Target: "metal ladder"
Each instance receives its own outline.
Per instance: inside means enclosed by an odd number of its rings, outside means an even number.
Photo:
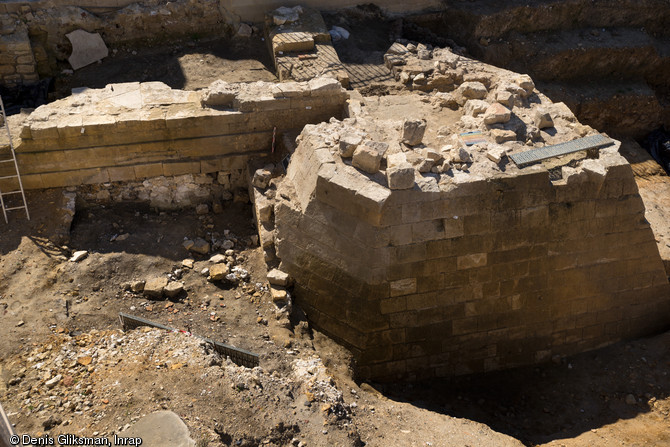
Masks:
[[[5,222],[8,223],[7,211],[24,209],[28,220],[30,220],[30,217],[23,187],[19,172],[19,170],[11,135],[2,97],[0,97],[0,111],[9,141],[9,146],[11,154],[11,158],[4,159],[0,159],[0,166],[6,163],[13,163],[15,174],[3,176],[0,176],[0,180],[5,180],[16,179],[18,184],[18,190],[13,191],[3,192],[0,186],[0,206],[2,210]],[[21,194],[22,204],[24,205],[18,206],[7,207],[5,201],[5,196]]]

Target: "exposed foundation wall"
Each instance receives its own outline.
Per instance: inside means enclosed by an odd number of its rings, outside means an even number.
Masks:
[[[338,2],[334,2],[326,0],[304,0],[300,1],[292,0],[222,0],[222,4],[225,9],[243,21],[259,22],[262,21],[265,13],[282,6],[291,6],[300,5],[319,10],[329,11],[356,6],[366,2],[352,0],[345,0]],[[376,5],[390,13],[415,13],[425,11],[438,11],[444,8],[442,2],[435,0],[422,0],[411,2],[396,0],[379,0],[374,2],[368,2]]]
[[[279,0],[220,0],[221,7],[225,9],[242,21],[261,22],[266,12],[282,6],[288,6],[301,5],[321,10],[331,10],[349,7],[354,7],[362,3],[357,1],[351,0],[335,3],[324,0],[283,1]],[[52,6],[74,6],[82,8],[121,8],[137,2],[136,0],[47,0],[21,1],[9,0],[4,4],[0,4],[0,13],[19,11],[23,7],[42,8]],[[438,10],[442,8],[441,2],[434,0],[422,0],[414,2],[404,2],[397,0],[380,0],[373,3],[390,12],[399,13],[418,12],[428,10]]]
[[[37,81],[37,73],[41,78],[53,76],[59,73],[58,61],[66,61],[71,53],[71,44],[65,35],[79,29],[94,33],[99,33],[108,47],[128,44],[153,45],[186,38],[190,39],[211,36],[224,36],[231,32],[232,19],[221,6],[218,0],[178,0],[170,2],[147,1],[138,3],[107,0],[98,3],[102,4],[119,3],[123,8],[113,8],[109,10],[91,7],[96,1],[78,1],[14,2],[0,3],[0,85],[13,88],[17,83],[30,84]],[[32,65],[32,70],[28,69],[27,65]],[[30,56],[33,60],[28,62]]]
[[[283,84],[285,89],[291,85],[301,93],[299,97],[287,97],[271,83],[256,83],[248,85],[230,85],[217,82],[218,92],[226,91],[230,105],[212,107],[201,105],[201,99],[213,90],[194,92],[173,90],[161,83],[134,83],[109,85],[104,89],[87,91],[36,109],[24,125],[16,151],[24,187],[30,189],[137,180],[150,177],[230,172],[230,187],[246,187],[245,169],[250,158],[270,153],[274,128],[280,132],[341,115],[347,95],[335,79],[316,79],[310,83]]]
[[[391,190],[359,173],[355,168],[337,163],[326,146],[314,147],[302,143],[291,161],[285,187],[293,199],[280,201],[275,207],[276,245],[283,269],[295,277],[297,300],[317,327],[349,346],[356,355],[359,376],[381,380],[412,379],[487,371],[550,360],[553,355],[567,355],[607,345],[617,340],[649,334],[668,325],[670,288],[629,164],[612,148],[601,150],[601,159],[581,161],[577,168],[563,168],[563,180],[550,182],[548,170],[537,166],[520,170],[510,165],[506,172],[489,178],[461,174],[446,184],[417,174],[417,185],[411,190]]]
[[[28,34],[27,27],[21,22],[17,23],[8,16],[0,16],[0,84],[9,87],[13,87],[22,84],[27,84],[35,82],[39,80],[36,61],[31,43]]]

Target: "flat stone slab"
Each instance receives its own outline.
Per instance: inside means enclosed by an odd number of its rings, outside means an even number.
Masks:
[[[142,418],[127,430],[119,434],[120,437],[135,437],[142,438],[142,447],[195,447],[196,443],[190,436],[188,428],[178,415],[171,411],[158,411]]]
[[[76,30],[66,35],[72,45],[72,53],[68,60],[73,69],[76,70],[98,61],[108,56],[108,49],[99,33],[89,33],[83,30]]]

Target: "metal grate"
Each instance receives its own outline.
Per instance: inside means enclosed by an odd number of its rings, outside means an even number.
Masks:
[[[258,366],[260,362],[257,354],[203,337],[197,337],[211,344],[220,355],[229,357],[235,364],[251,368]],[[123,313],[119,313],[119,319],[124,331],[136,328],[142,326],[147,326],[170,331],[176,331],[176,329],[139,317],[133,316]]]
[[[614,144],[613,140],[602,135],[598,134],[593,136],[582,138],[567,142],[514,154],[510,157],[518,167],[522,167],[538,161],[585,150],[594,149],[598,149]]]

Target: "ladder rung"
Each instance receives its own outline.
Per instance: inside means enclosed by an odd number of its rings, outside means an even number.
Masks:
[[[0,163],[11,162],[15,161],[12,159],[7,159],[5,160],[0,160]]]
[[[24,206],[19,206],[15,207],[5,208],[6,211],[16,210],[18,209],[22,209],[26,208],[25,204]]]
[[[3,195],[19,194],[23,191],[19,190],[18,191],[14,191],[8,192],[0,193],[0,195],[5,196]]]
[[[13,175],[11,176],[6,176],[0,177],[0,180],[15,178],[18,178],[18,175]]]

